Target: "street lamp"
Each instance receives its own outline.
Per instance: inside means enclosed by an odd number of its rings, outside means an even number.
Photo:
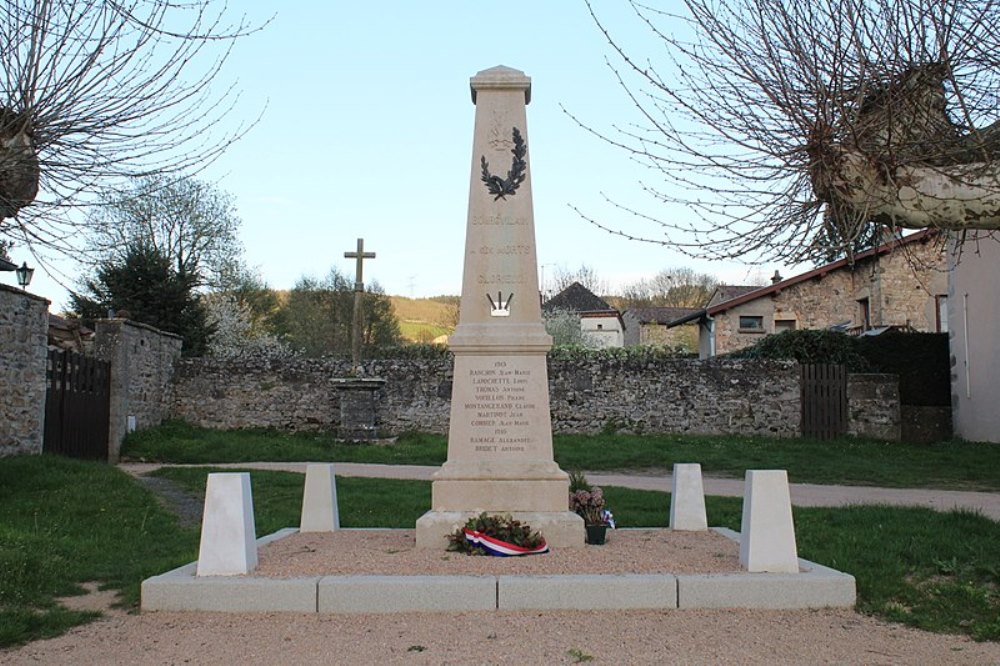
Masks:
[[[23,288],[25,288],[30,284],[35,269],[27,266],[26,262],[22,262],[22,266],[14,270],[18,284]]]

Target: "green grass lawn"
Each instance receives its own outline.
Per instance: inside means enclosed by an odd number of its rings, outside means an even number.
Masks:
[[[127,459],[185,464],[236,463],[262,461],[289,462],[305,461],[318,462],[343,462],[440,465],[446,459],[447,447],[445,437],[412,433],[400,436],[392,446],[349,444],[336,441],[332,434],[289,433],[258,429],[225,431],[200,428],[174,421],[155,428],[130,434],[123,445],[122,455]]]
[[[554,437],[555,460],[565,469],[598,471],[669,470],[675,462],[699,462],[707,475],[742,477],[746,469],[787,469],[792,482],[897,487],[920,487],[995,491],[1000,490],[1000,445],[952,441],[931,445],[919,445],[847,438],[826,442],[805,439],[723,436],[607,434],[590,436],[564,435]],[[286,433],[261,430],[222,431],[199,428],[176,422],[128,436],[122,454],[132,459],[177,463],[209,464],[260,461],[317,461],[440,465],[447,457],[446,436],[408,433],[391,445],[343,444],[326,434]]]
[[[133,478],[111,466],[50,456],[21,456],[0,459],[0,647],[59,634],[98,615],[66,610],[53,601],[57,597],[82,593],[81,583],[93,581],[122,592],[124,604],[133,605],[138,602],[140,580],[188,562],[197,548],[198,532],[180,528],[175,517],[165,511]]]

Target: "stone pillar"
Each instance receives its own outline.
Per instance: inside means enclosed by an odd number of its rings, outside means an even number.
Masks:
[[[199,550],[196,572],[197,576],[244,575],[254,571],[258,562],[250,473],[212,473],[207,476],[205,501]]]
[[[745,483],[741,527],[739,561],[749,572],[798,573],[799,569],[791,502],[786,470],[747,470],[745,477]]]
[[[520,71],[502,66],[482,71],[471,79],[472,100],[476,107],[460,320],[448,343],[455,356],[449,429],[448,460],[432,479],[432,509],[417,521],[417,547],[445,548],[445,536],[478,512],[508,513],[538,529],[552,546],[584,546],[583,519],[568,510],[568,477],[553,460],[546,355],[552,344],[542,322],[538,287],[531,182],[527,161],[526,105],[530,100],[530,79]]]
[[[109,410],[108,462],[118,463],[123,438],[130,430],[147,428],[160,424],[168,411],[168,395],[174,364],[181,354],[182,339],[175,334],[164,332],[147,325],[122,319],[107,319],[95,321],[95,357],[111,363]]]
[[[43,449],[46,394],[48,311],[49,301],[12,287],[0,284],[0,456],[20,454],[41,454]]]
[[[339,510],[336,488],[335,468],[333,464],[309,464],[306,471],[300,522],[300,532],[332,532],[340,529]]]
[[[708,531],[707,516],[704,496],[701,466],[697,463],[689,463],[685,464],[677,463],[673,467],[671,500],[669,520],[669,527],[674,530],[683,531]]]

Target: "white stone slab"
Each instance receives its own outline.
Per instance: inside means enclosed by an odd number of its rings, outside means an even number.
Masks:
[[[300,532],[330,532],[340,529],[339,512],[334,464],[308,464],[306,471],[300,525]]]
[[[748,470],[746,474],[741,527],[739,562],[750,572],[799,573],[799,568],[787,474],[786,470]]]
[[[522,609],[666,609],[677,608],[677,589],[675,576],[668,574],[642,575],[638,574],[608,575],[502,576],[498,576],[498,606],[499,610]]]
[[[496,578],[491,576],[388,576],[373,575],[369,576],[333,576],[321,578],[318,585],[317,612],[345,613],[379,613],[437,611],[496,610]]]
[[[197,576],[222,576],[248,574],[256,568],[258,561],[250,477],[248,473],[212,473],[208,475],[197,570]]]
[[[696,463],[678,463],[673,466],[672,488],[669,524],[670,529],[682,531],[707,531],[708,527],[703,486],[701,466]]]

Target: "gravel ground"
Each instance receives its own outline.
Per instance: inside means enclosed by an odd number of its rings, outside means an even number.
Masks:
[[[546,554],[523,557],[499,558],[414,548],[415,534],[413,530],[346,530],[333,533],[298,533],[266,545],[259,550],[259,565],[254,576],[283,577],[318,575],[399,575],[402,571],[409,575],[520,575],[662,573],[727,573],[740,571],[737,543],[723,536],[709,532],[671,532],[665,529],[610,530],[606,545],[556,549]]]
[[[17,651],[0,652],[0,662],[7,664],[329,664],[563,664],[587,662],[598,664],[1000,664],[1000,644],[976,643],[964,638],[931,634],[889,624],[847,610],[793,611],[671,611],[499,612],[369,615],[158,613],[112,617],[75,629],[60,638],[35,642]]]
[[[932,634],[882,622],[846,609],[815,611],[681,610],[655,611],[506,611],[453,613],[404,613],[387,615],[174,613],[156,612],[129,615],[119,612],[54,639],[35,642],[17,650],[0,652],[0,664],[555,664],[567,663],[666,664],[1000,664],[1000,643],[976,643],[964,637]],[[550,573],[597,568],[607,571],[662,571],[666,560],[671,571],[729,571],[737,567],[735,543],[716,534],[672,534],[665,530],[619,530],[611,533],[607,544],[523,558],[490,558],[414,549],[412,530],[295,535],[263,547],[257,575],[296,575],[316,572],[341,573]]]

